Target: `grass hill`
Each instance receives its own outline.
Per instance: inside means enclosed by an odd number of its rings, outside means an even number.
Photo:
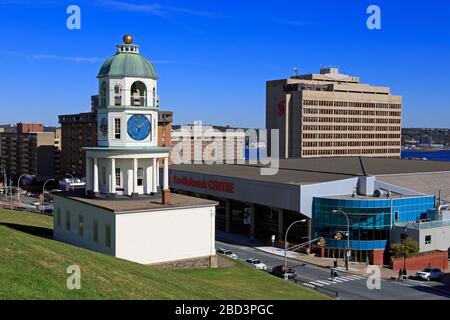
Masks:
[[[238,262],[230,262],[227,268],[190,270],[176,270],[156,269],[72,246],[52,239],[52,218],[40,214],[0,210],[0,299],[327,299],[326,297],[314,291],[274,277]],[[66,273],[67,267],[75,264],[81,268],[81,290],[67,290],[66,281],[70,275]]]

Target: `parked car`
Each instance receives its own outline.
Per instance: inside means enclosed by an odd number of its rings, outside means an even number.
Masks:
[[[23,206],[20,206],[16,207],[16,210],[19,211],[23,211],[27,210],[27,208]]]
[[[245,262],[250,265],[259,270],[263,270],[265,271],[267,270],[267,266],[258,259],[254,258],[250,258],[252,259],[247,259]]]
[[[42,204],[40,202],[36,201],[31,204],[35,206],[39,206]]]
[[[296,271],[288,266],[286,269],[284,265],[278,265],[273,268],[271,273],[276,276],[279,277],[284,278],[285,272],[288,278],[288,279],[292,279],[296,277]]]
[[[232,259],[237,260],[238,258],[238,256],[230,250],[223,248],[219,248],[218,250],[217,248],[217,253],[224,255]]]
[[[46,208],[48,209],[44,209],[44,213],[49,214],[53,214],[54,210],[50,208]]]
[[[436,268],[426,268],[416,273],[416,277],[420,279],[429,281],[432,280],[440,280],[443,278],[444,274],[440,269]]]

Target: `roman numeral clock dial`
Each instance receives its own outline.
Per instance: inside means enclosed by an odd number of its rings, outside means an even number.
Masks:
[[[150,135],[151,131],[151,125],[149,119],[144,115],[138,114],[130,117],[127,124],[128,129],[127,127],[128,134],[133,140],[140,141],[144,140]]]

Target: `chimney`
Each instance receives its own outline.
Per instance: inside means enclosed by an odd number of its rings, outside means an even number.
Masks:
[[[170,189],[163,189],[162,192],[162,204],[164,205],[168,205],[170,202],[170,196],[171,194]]]

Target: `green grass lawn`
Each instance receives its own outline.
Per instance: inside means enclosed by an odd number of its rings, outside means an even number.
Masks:
[[[156,269],[90,251],[52,240],[52,217],[31,213],[0,210],[0,299],[327,299],[327,297],[309,289],[279,279],[238,262],[232,262],[230,267],[216,269],[174,270]],[[77,264],[81,270],[81,290],[67,290],[66,281],[69,276],[66,272],[68,265]]]

